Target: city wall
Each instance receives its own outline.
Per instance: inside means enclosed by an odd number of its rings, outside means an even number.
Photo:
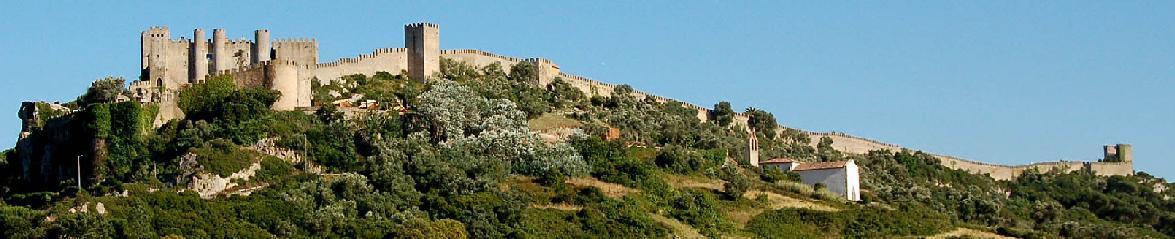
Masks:
[[[1069,172],[1088,168],[1098,175],[1130,175],[1134,173],[1132,162],[1094,162],[1072,161],[1045,162],[1014,166],[993,164],[969,160],[946,155],[933,154],[943,166],[953,169],[963,170],[975,174],[985,174],[997,180],[1011,180],[1028,170],[1035,169],[1040,172],[1049,172],[1055,170],[1062,172]],[[808,132],[814,146],[818,143],[820,138],[827,137],[833,140],[832,147],[842,152],[854,154],[864,154],[876,150],[887,150],[891,151],[914,150],[897,145],[859,137],[837,132]]]
[[[377,72],[388,72],[394,74],[398,74],[408,70],[408,54],[406,48],[381,48],[369,54],[363,54],[357,57],[351,58],[344,58],[331,62],[306,66],[300,78],[308,82],[315,79],[322,84],[328,84],[337,80],[344,76],[356,74],[373,75]]]

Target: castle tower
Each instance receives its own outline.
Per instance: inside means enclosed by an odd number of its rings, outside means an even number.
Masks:
[[[1133,162],[1132,151],[1132,146],[1129,144],[1117,144],[1115,145],[1106,145],[1103,147],[1104,153],[1104,157],[1102,161],[1113,160],[1120,162]]]
[[[549,60],[544,58],[530,58],[525,61],[532,63],[535,67],[539,87],[545,87],[551,83],[560,73],[560,68],[555,64]]]
[[[193,84],[202,82],[206,77],[208,73],[208,44],[204,37],[204,31],[198,28],[193,30],[193,37],[191,49],[189,69],[190,67],[189,76],[190,74],[189,83]]]
[[[270,89],[280,92],[281,94],[277,101],[272,104],[271,108],[274,110],[293,110],[297,107],[302,106],[309,106],[308,103],[302,104],[299,99],[300,94],[299,85],[298,71],[295,66],[294,62],[282,60],[275,60],[264,63],[264,69],[270,78]]]
[[[141,64],[141,76],[145,79],[150,81],[157,87],[164,87],[164,79],[166,76],[166,61],[167,63],[166,45],[170,39],[170,34],[168,29],[164,25],[159,27],[152,27],[141,33],[141,51],[142,55]]]
[[[272,47],[271,49],[270,32],[266,29],[260,29],[254,31],[255,38],[255,42],[254,46],[252,50],[253,59],[252,63],[255,64],[268,61],[270,60],[271,53]]]
[[[427,81],[428,77],[439,71],[440,48],[439,43],[439,25],[432,23],[413,23],[405,26],[405,47],[408,51],[408,66],[409,76],[414,79],[421,81]]]
[[[231,62],[228,62],[231,60],[227,49],[226,50],[227,37],[226,32],[222,29],[214,29],[212,42],[213,62],[213,72],[219,73],[225,70],[229,70]]]
[[[1121,162],[1131,162],[1133,161],[1132,152],[1132,146],[1129,144],[1118,144],[1115,146],[1117,149],[1117,155],[1119,158]]]

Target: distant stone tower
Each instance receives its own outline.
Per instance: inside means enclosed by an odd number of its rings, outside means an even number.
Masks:
[[[1132,146],[1129,144],[1118,144],[1114,145],[1104,145],[1104,159],[1101,161],[1110,161],[1129,162],[1133,162],[1132,151]]]
[[[268,61],[270,60],[271,52],[272,51],[269,31],[266,29],[260,29],[254,31],[255,39],[255,43],[252,50],[253,59],[252,63],[256,64]]]
[[[560,69],[558,66],[548,59],[542,58],[529,58],[524,61],[531,63],[535,66],[536,74],[539,86],[540,87],[545,87],[551,83],[560,73]]]
[[[195,84],[203,81],[208,76],[208,44],[204,37],[204,31],[201,29],[194,29],[191,51],[190,62],[190,70],[189,72],[190,76],[189,83]]]
[[[440,50],[439,41],[439,25],[432,23],[413,23],[405,26],[405,47],[408,51],[408,69],[410,77],[419,81],[427,81],[428,77],[439,71]]]
[[[230,69],[230,57],[226,46],[228,39],[224,29],[214,29],[212,42],[213,66],[213,72],[218,74],[223,71]]]

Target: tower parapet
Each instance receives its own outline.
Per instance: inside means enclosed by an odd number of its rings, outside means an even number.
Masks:
[[[440,71],[439,61],[441,52],[439,42],[439,25],[425,22],[426,23],[413,23],[405,25],[405,46],[408,50],[408,64],[409,76],[414,79],[420,81],[426,81],[428,77]]]

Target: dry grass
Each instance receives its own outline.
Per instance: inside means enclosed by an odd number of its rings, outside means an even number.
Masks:
[[[756,190],[750,190],[742,195],[744,197],[753,200],[760,195],[766,195],[768,200],[767,207],[771,209],[794,208],[798,208],[822,211],[839,211],[839,209],[834,207],[810,201],[781,195],[776,193]]]
[[[626,187],[622,185],[612,183],[604,182],[594,178],[586,177],[580,178],[571,178],[564,181],[568,184],[584,187],[595,187],[599,189],[607,196],[613,198],[620,198],[630,193],[640,192],[639,190]]]
[[[670,228],[675,238],[692,238],[702,239],[707,238],[698,232],[699,231],[692,227],[687,224],[681,222],[677,220],[660,215],[656,214],[650,214],[650,216],[653,220],[666,226]]]
[[[754,200],[761,195],[765,196],[767,200],[766,208],[757,207],[751,208],[741,208],[729,209],[725,214],[735,223],[738,228],[744,228],[746,223],[759,214],[767,210],[773,210],[787,208],[798,208],[821,211],[840,211],[837,208],[811,201],[785,196],[777,193],[755,190],[750,190],[742,196],[750,200]]]
[[[539,117],[528,121],[528,126],[531,130],[538,131],[543,131],[562,128],[579,128],[582,124],[575,120],[566,117],[560,114],[552,113],[545,113]]]
[[[702,188],[720,191],[723,190],[724,181],[720,180],[698,177],[693,177],[689,176],[669,174],[665,177],[669,184],[676,188]]]
[[[935,239],[956,238],[962,237],[963,238],[982,238],[1005,239],[1014,239],[1014,237],[1008,237],[1000,235],[990,232],[984,231],[968,228],[957,228],[951,231],[928,237],[927,238]]]

